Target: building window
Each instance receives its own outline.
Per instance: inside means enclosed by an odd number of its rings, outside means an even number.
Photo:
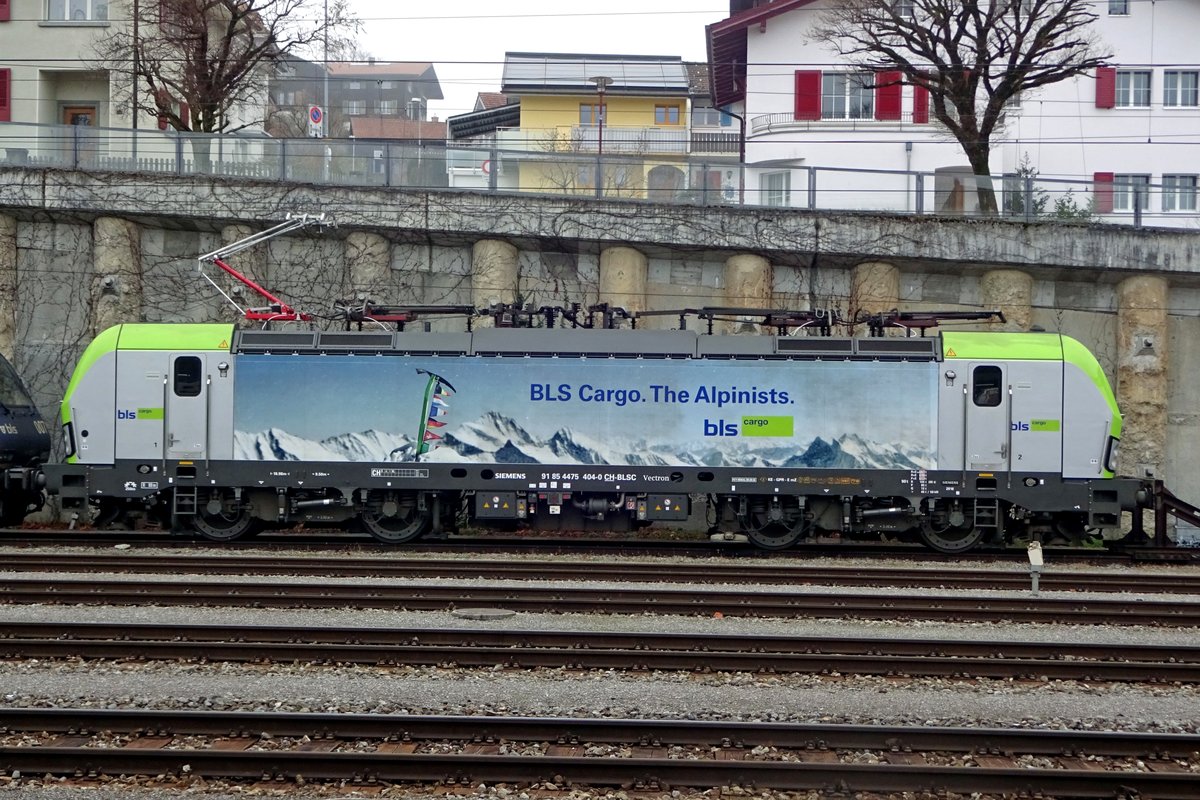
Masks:
[[[418,121],[426,120],[427,105],[426,100],[419,98],[414,98],[409,100],[406,106],[407,114],[408,119]]]
[[[385,115],[396,115],[398,108],[398,102],[393,99],[388,100],[381,100],[379,104],[379,113]]]
[[[1113,181],[1113,211],[1133,211],[1137,201],[1137,207],[1143,211],[1147,209],[1148,189],[1151,176],[1142,174],[1115,174]]]
[[[732,125],[732,117],[728,114],[715,107],[695,105],[692,109],[691,116],[691,123],[693,127],[727,127]]]
[[[1162,211],[1188,211],[1195,212],[1197,208],[1197,181],[1198,175],[1164,175],[1162,190]]]
[[[680,107],[677,105],[655,105],[655,125],[678,125],[680,121]]]
[[[602,112],[599,104],[580,104],[580,113],[579,120],[581,125],[595,125],[599,124]]]
[[[1109,0],[1108,5],[1108,15],[1129,15],[1129,0]]]
[[[362,86],[360,81],[349,81],[347,85],[347,90],[361,90]]]
[[[1115,107],[1150,107],[1151,79],[1151,72],[1147,70],[1117,70],[1116,77]]]
[[[893,9],[896,16],[906,18],[910,18],[914,16],[914,4],[913,0],[894,0]]]
[[[762,178],[763,205],[779,207],[790,207],[790,172],[783,172],[765,173]]]
[[[873,76],[868,74],[848,73],[827,73],[822,76],[822,119],[872,119],[874,115],[874,90],[865,88],[873,82]]]
[[[362,115],[366,113],[366,100],[347,100],[344,104],[344,113],[348,115]]]
[[[393,81],[381,80],[383,81],[379,81],[379,88],[383,90],[389,90],[393,89]]]
[[[46,7],[46,21],[87,21],[108,20],[108,12],[109,0],[48,0]]]
[[[1200,72],[1194,71],[1169,70],[1164,72],[1164,106],[1173,107],[1195,107],[1200,105],[1200,95],[1198,91]]]

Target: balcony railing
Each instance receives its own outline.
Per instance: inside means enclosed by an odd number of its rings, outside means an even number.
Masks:
[[[686,130],[668,130],[658,139],[644,136],[645,129],[604,128],[604,154],[586,148],[597,128],[565,128],[580,132],[579,149],[543,148],[524,131],[502,131],[486,146],[431,145],[391,141],[338,139],[282,139],[0,122],[0,168],[41,168],[222,177],[350,186],[466,190],[705,205],[739,205],[834,211],[881,211],[916,214],[980,215],[979,180],[962,168],[930,172],[802,166],[739,164],[723,152],[736,153],[736,135],[708,141],[717,155],[698,154]],[[1197,187],[1176,184],[1128,187],[1121,184],[999,175],[990,181],[1000,216],[1024,220],[1080,221],[1187,228],[1200,227]],[[653,141],[655,147],[694,147],[691,154],[638,150]]]

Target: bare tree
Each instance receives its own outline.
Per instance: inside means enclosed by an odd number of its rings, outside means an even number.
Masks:
[[[934,116],[959,142],[976,177],[980,208],[986,213],[998,213],[989,164],[991,142],[1003,120],[1005,104],[1023,92],[1065,80],[1102,66],[1111,54],[1099,54],[1090,27],[1097,17],[1087,0],[840,0],[822,14],[813,34],[816,40],[829,41],[839,54],[850,57],[855,65],[874,71],[899,71],[903,81],[928,90]]]
[[[267,87],[273,65],[284,56],[321,51],[328,35],[331,49],[343,48],[358,26],[348,13],[348,0],[331,0],[326,18],[321,0],[126,0],[131,3],[129,23],[96,40],[95,57],[113,76],[116,91],[137,92],[133,104],[139,113],[157,116],[161,123],[180,131],[211,133],[231,132],[263,122],[267,107]]]

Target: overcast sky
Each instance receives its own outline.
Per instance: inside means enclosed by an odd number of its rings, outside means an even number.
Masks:
[[[704,26],[728,17],[729,0],[607,0],[591,3],[565,2],[561,0],[459,0],[455,2],[419,3],[409,0],[351,0],[353,9],[363,23],[362,46],[365,51],[379,60],[433,62],[446,100],[430,102],[430,114],[440,118],[472,110],[478,91],[498,91],[505,51],[657,55],[678,56],[700,62],[706,59]]]

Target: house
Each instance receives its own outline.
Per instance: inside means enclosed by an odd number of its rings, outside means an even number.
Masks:
[[[496,146],[505,152],[506,178],[524,190],[630,197],[673,197],[705,182],[703,176],[690,175],[686,158],[690,150],[690,86],[686,66],[680,57],[598,54],[568,54],[529,52],[507,52],[500,93],[519,103],[519,128],[496,131]],[[508,105],[474,112],[464,116],[501,115]],[[450,119],[452,132],[459,119]]]
[[[812,36],[814,21],[831,0],[731,0],[729,18],[706,27],[713,102],[745,117],[748,202],[803,207],[818,188],[832,187],[837,193],[824,207],[915,209],[920,201],[948,212],[969,213],[975,210],[971,171],[959,145],[932,116],[927,92],[895,80],[899,73],[859,74],[827,43]],[[1036,175],[1039,207],[1059,203],[1108,218],[1133,214],[1135,201],[1155,225],[1195,224],[1198,161],[1184,158],[1178,146],[1200,130],[1196,69],[1189,40],[1200,19],[1200,3],[1136,3],[1126,0],[1092,2],[1098,46],[1113,54],[1111,67],[1024,93],[1007,107],[1003,130],[995,137],[991,161],[993,175],[1008,175],[1006,208],[1023,183],[1017,174]],[[934,174],[933,195],[918,197],[917,176],[903,172]],[[891,179],[853,169],[902,171]]]
[[[135,51],[150,52],[159,28],[160,5],[143,0],[139,7],[134,0],[0,0],[0,39],[3,43],[3,60],[0,64],[0,122],[24,123],[26,127],[11,132],[8,140],[20,142],[7,157],[12,161],[15,151],[54,163],[66,157],[74,163],[129,164],[139,158],[173,158],[176,147],[158,133],[168,127],[164,111],[188,118],[187,103],[163,89],[151,97],[144,81],[136,82],[127,65],[133,63]],[[233,105],[225,116],[227,131],[244,135],[233,145],[244,154],[256,149],[255,139],[261,137],[267,97],[248,81],[247,100]],[[79,128],[138,129],[138,136],[80,136]],[[208,158],[206,146],[189,147],[186,157]],[[171,55],[160,49],[164,64],[172,64]],[[40,126],[71,126],[67,136],[61,128]],[[131,24],[138,8],[138,25]]]
[[[113,68],[111,63],[131,63],[134,43],[151,41],[158,28],[158,5],[142,0],[138,27],[131,26],[136,0],[0,0],[0,38],[4,43],[0,79],[0,121],[119,128],[159,129],[158,117],[144,109],[156,105],[145,96],[145,84],[137,86],[143,111],[134,113],[135,86],[129,70]],[[231,109],[229,130],[253,129],[261,132],[265,98],[242,108]],[[178,98],[165,98],[165,102],[179,106]],[[124,46],[130,49],[127,54],[113,49]]]
[[[282,62],[273,79],[270,93],[272,104],[272,132],[278,135],[303,136],[309,134],[308,111],[311,106],[324,107],[326,126],[322,133],[339,138],[351,135],[351,118],[358,117],[420,121],[427,119],[428,101],[444,99],[434,65],[427,62],[385,62],[370,58],[366,62],[330,63],[327,72],[323,63],[292,57]]]

